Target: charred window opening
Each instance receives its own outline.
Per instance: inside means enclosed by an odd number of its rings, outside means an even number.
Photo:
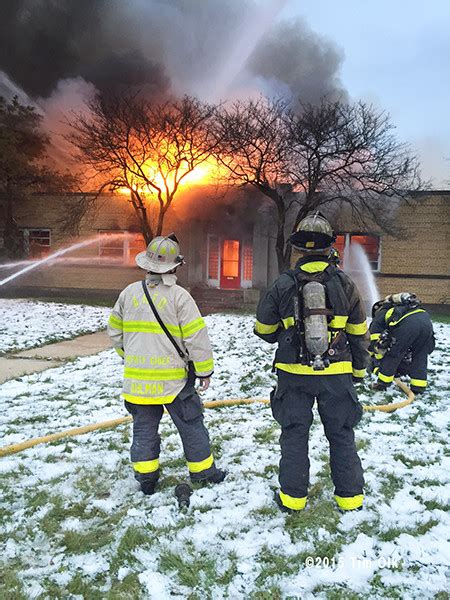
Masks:
[[[345,234],[337,234],[334,246],[339,252],[341,257],[341,267],[345,268],[345,261],[346,249],[352,244],[357,244],[363,248],[372,270],[376,272],[380,270],[380,237],[372,234],[353,233],[351,234],[347,233]]]
[[[22,230],[24,242],[24,249],[27,256],[31,258],[39,258],[47,256],[49,254],[51,246],[51,229],[46,229],[28,228]]]

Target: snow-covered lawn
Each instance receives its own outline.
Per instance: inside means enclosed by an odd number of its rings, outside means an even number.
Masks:
[[[431,390],[421,399],[394,414],[366,413],[356,433],[366,476],[366,502],[364,511],[341,516],[334,507],[328,464],[327,444],[317,418],[312,428],[310,448],[312,478],[308,510],[293,516],[279,512],[273,501],[273,491],[277,486],[278,441],[279,429],[265,404],[209,410],[205,414],[218,464],[230,471],[224,484],[195,489],[188,512],[179,512],[174,494],[175,484],[187,478],[179,438],[167,415],[162,419],[162,472],[158,493],[146,498],[138,490],[128,463],[129,425],[36,447],[0,460],[1,479],[0,530],[2,573],[0,584],[0,598],[80,598],[91,599],[242,598],[444,598],[450,558],[450,520],[448,511],[450,462],[446,452],[448,413],[447,399],[450,326],[437,324],[438,350],[432,355]],[[121,361],[112,350],[0,385],[0,432],[3,445],[79,425],[108,419],[125,413],[118,396],[121,384]],[[204,398],[267,397],[275,377],[270,372],[273,348],[252,335],[253,320],[250,316],[212,315],[206,318],[215,347],[217,366],[213,384]],[[366,392],[361,402],[384,402],[387,398]],[[387,397],[402,398],[395,389]]]
[[[0,324],[0,354],[39,346],[43,344],[72,338],[77,335],[94,332],[105,327],[111,309],[104,307],[98,307],[73,304],[50,303],[13,299],[0,299],[0,313],[2,317]]]

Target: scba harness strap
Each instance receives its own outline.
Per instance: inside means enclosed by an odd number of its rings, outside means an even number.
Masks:
[[[349,312],[349,303],[339,276],[339,270],[333,265],[328,265],[324,270],[316,273],[308,273],[298,268],[287,271],[295,283],[296,292],[293,297],[294,309],[294,326],[297,332],[299,348],[298,359],[300,363],[309,365],[312,361],[305,335],[305,318],[317,315],[325,316],[329,319],[328,324],[329,339],[328,348],[325,354],[327,363],[331,357],[336,358],[336,348],[342,336],[342,330],[337,330],[333,337],[329,324],[335,315],[348,316]],[[320,283],[324,287],[327,307],[323,308],[312,308],[304,306],[303,287],[310,282]]]

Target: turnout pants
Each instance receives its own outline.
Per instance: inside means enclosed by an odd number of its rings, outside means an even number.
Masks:
[[[180,435],[191,479],[195,481],[201,481],[215,474],[217,470],[211,451],[209,436],[203,421],[203,410],[201,401],[193,385],[189,382],[172,403],[165,406]],[[158,431],[160,421],[164,411],[164,405],[143,405],[130,403],[125,400],[125,406],[133,418],[133,440],[130,450],[131,460],[136,478],[139,482],[156,481],[159,476],[160,437]]]
[[[395,343],[379,362],[378,380],[388,385],[392,382],[396,373],[410,375],[410,384],[411,390],[415,393],[423,392],[427,385],[428,355],[434,350],[435,344],[432,326],[428,314],[419,313],[407,317],[396,326],[391,328],[391,332],[395,339]],[[402,362],[409,349],[413,358],[409,364]]]
[[[313,420],[313,404],[316,399],[319,413],[329,445],[331,474],[335,489],[335,498],[339,507],[345,510],[357,509],[362,505],[364,480],[362,466],[356,450],[353,428],[360,420],[362,412],[350,375],[322,376],[298,376],[278,370],[278,386],[272,394],[271,403],[273,416],[281,426],[280,446],[281,456],[279,467],[280,499],[285,506],[294,510],[300,510],[305,507],[308,493],[310,463],[308,456],[309,431]]]

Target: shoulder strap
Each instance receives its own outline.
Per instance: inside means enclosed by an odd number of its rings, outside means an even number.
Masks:
[[[156,319],[166,335],[173,345],[176,350],[178,354],[183,360],[187,360],[187,356],[185,354],[178,345],[173,337],[168,330],[166,326],[161,319],[152,300],[147,287],[145,280],[142,280],[142,286],[149,305],[153,312]]]

